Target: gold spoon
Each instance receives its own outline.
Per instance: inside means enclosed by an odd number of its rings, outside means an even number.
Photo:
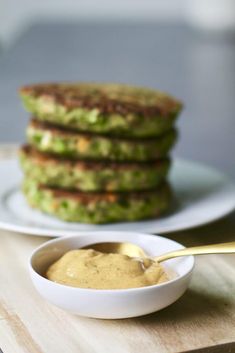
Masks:
[[[154,257],[154,261],[160,262],[168,260],[177,257],[193,255],[218,254],[235,253],[235,242],[227,242],[229,243],[224,243],[192,247],[186,248],[169,252],[165,254]],[[93,249],[101,252],[108,253],[116,253],[123,254],[127,255],[131,257],[140,257],[144,258],[148,256],[146,254],[142,248],[135,244],[130,243],[107,242],[101,243],[92,244],[88,246],[84,247],[84,249]]]

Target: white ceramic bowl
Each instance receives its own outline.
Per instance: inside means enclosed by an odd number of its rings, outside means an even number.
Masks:
[[[188,286],[194,265],[194,259],[192,256],[169,260],[162,264],[167,270],[172,270],[177,273],[177,277],[163,284],[131,289],[104,290],[76,288],[55,283],[42,276],[48,267],[65,253],[69,250],[86,246],[93,243],[104,242],[131,242],[141,246],[146,253],[152,256],[164,253],[173,250],[183,248],[181,244],[160,236],[143,234],[130,232],[111,232],[91,232],[87,235],[58,238],[45,243],[34,251],[30,259],[30,263],[29,267],[32,280],[39,293],[47,300],[51,303],[63,309],[78,315],[95,318],[112,319],[119,319],[139,316],[151,313],[159,310],[173,303],[184,293]]]

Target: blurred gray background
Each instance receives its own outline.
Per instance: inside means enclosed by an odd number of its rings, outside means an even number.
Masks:
[[[198,160],[216,167],[235,177],[235,44],[234,30],[235,26],[235,2],[230,0],[213,0],[213,7],[211,0],[144,0],[121,0],[117,2],[106,0],[69,0],[32,2],[32,0],[0,0],[0,143],[18,143],[24,141],[24,132],[29,116],[22,108],[17,95],[17,90],[22,84],[43,81],[74,80],[113,81],[149,86],[166,91],[183,100],[185,107],[178,124],[180,129],[180,139],[175,152],[177,156]]]

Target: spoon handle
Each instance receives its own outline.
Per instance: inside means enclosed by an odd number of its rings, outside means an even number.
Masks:
[[[210,245],[187,248],[174,251],[155,257],[155,261],[161,262],[172,258],[184,256],[195,255],[214,254],[231,253],[235,253],[235,242],[229,242],[227,243],[223,243]]]

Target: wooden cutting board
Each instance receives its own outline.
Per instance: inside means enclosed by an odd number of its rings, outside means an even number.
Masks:
[[[171,306],[159,312],[140,318],[121,320],[99,320],[78,317],[67,313],[45,302],[37,293],[30,280],[27,266],[27,262],[31,252],[49,238],[25,235],[1,231],[0,236],[0,347],[3,353],[94,353],[115,352],[131,353],[142,352],[149,353],[188,352],[192,351],[214,353],[235,352],[235,255],[216,255],[197,257],[195,270],[190,287],[183,297]],[[188,246],[235,240],[235,213],[225,219],[208,226],[192,230],[166,235],[170,238],[178,241]],[[8,147],[4,154],[9,151]]]

